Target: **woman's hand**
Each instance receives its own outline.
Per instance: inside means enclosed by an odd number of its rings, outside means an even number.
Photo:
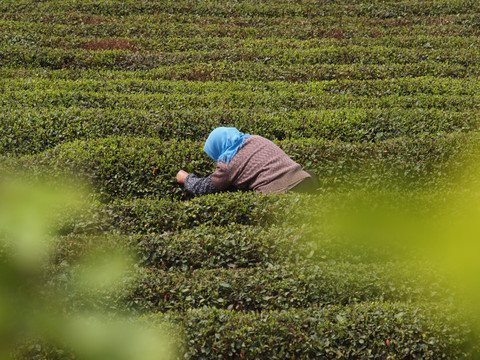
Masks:
[[[181,184],[184,184],[185,180],[189,174],[186,171],[182,170],[181,170],[177,173],[176,178],[177,182]]]

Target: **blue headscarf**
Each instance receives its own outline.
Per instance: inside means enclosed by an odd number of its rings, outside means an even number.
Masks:
[[[204,150],[215,162],[224,161],[228,164],[233,157],[249,136],[249,134],[244,134],[234,127],[218,127],[211,132],[206,141],[204,146]]]

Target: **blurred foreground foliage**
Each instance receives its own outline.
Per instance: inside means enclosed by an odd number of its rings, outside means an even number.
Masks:
[[[63,305],[66,294],[57,287],[52,287],[46,271],[53,249],[53,240],[59,220],[80,213],[86,197],[68,185],[61,188],[44,183],[26,181],[18,176],[1,179],[0,187],[0,281],[0,359],[23,358],[35,359],[40,358],[75,359],[166,359],[171,357],[173,349],[161,326],[151,327],[140,323],[132,317],[122,317],[101,309],[71,312],[69,308]],[[75,284],[71,284],[79,293],[88,294],[108,293],[125,284],[124,276],[132,265],[129,258],[120,253],[114,253],[100,261],[84,261],[77,266],[79,275]]]
[[[434,267],[439,277],[445,280],[444,287],[445,293],[455,292],[455,306],[465,312],[477,329],[480,329],[480,280],[477,276],[480,272],[480,262],[478,256],[480,252],[480,168],[478,164],[479,151],[478,147],[465,153],[460,146],[455,161],[455,166],[449,175],[448,185],[432,186],[428,190],[415,188],[414,183],[409,191],[400,191],[380,190],[375,193],[359,190],[350,191],[331,198],[330,202],[317,205],[314,218],[310,223],[311,238],[315,239],[317,235],[322,234],[321,238],[335,239],[338,247],[361,253],[363,260],[377,261],[393,261],[398,260],[424,263]],[[426,276],[419,266],[418,277]],[[322,240],[317,238],[317,243],[322,246]]]

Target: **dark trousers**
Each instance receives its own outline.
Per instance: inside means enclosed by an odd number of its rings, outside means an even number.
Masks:
[[[314,172],[310,171],[306,171],[312,176],[303,180],[292,188],[289,190],[299,193],[311,193],[309,194],[315,193],[318,188],[319,184],[317,175]]]

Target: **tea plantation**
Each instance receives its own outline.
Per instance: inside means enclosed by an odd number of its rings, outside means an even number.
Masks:
[[[466,157],[475,156],[480,140],[480,2],[473,0],[243,0],[208,1],[196,0],[38,0],[4,0],[0,2],[0,165],[3,174],[23,171],[27,176],[60,180],[65,176],[83,180],[90,186],[91,205],[83,214],[61,222],[55,237],[55,252],[46,269],[52,287],[63,286],[66,278],[75,278],[76,264],[94,250],[104,254],[123,248],[137,254],[127,285],[114,293],[90,297],[72,287],[63,301],[67,316],[88,307],[141,316],[141,321],[152,324],[171,323],[170,335],[179,347],[178,359],[469,359],[479,357],[479,336],[457,305],[455,292],[434,266],[418,257],[344,241],[311,227],[336,208],[338,198],[359,191],[400,193],[422,204],[435,203],[435,193],[453,188]],[[202,149],[206,137],[216,126],[235,126],[244,133],[258,134],[273,140],[295,161],[319,174],[320,186],[317,195],[265,195],[239,192],[193,197],[174,181],[179,168],[205,176],[216,167]],[[20,359],[75,359],[76,353],[46,344],[22,348]]]

